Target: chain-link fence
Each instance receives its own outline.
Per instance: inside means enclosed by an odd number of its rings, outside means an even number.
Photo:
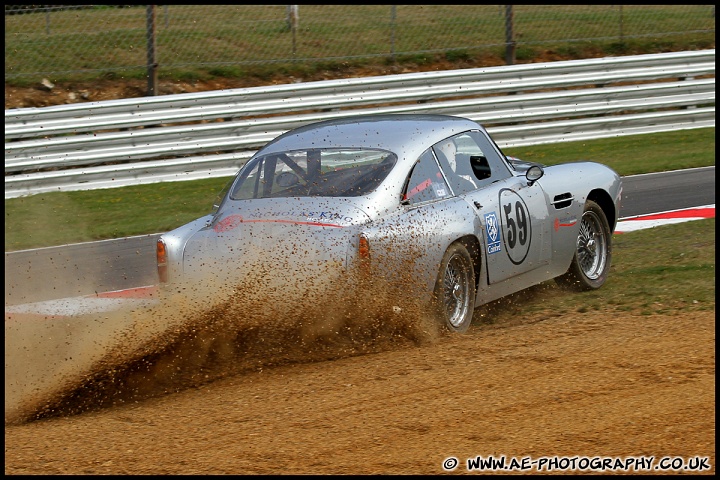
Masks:
[[[662,50],[664,45],[679,45],[685,49],[714,47],[715,29],[714,6],[708,5],[415,5],[343,5],[257,6],[253,5],[73,6],[5,5],[5,81],[36,79],[43,76],[58,79],[116,76],[175,75],[201,70],[218,75],[229,73],[237,75],[254,65],[277,69],[283,64],[322,62],[335,63],[373,61],[392,62],[404,58],[444,55],[448,59],[476,58],[492,52],[509,63],[521,62],[535,49],[543,48],[566,54],[589,42],[620,50],[638,42]]]

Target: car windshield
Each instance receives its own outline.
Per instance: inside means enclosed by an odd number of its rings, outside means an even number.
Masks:
[[[385,178],[397,160],[396,154],[383,150],[350,148],[297,150],[270,154],[253,158],[241,170],[231,190],[230,198],[234,200],[287,197],[343,197],[364,195],[374,190]]]

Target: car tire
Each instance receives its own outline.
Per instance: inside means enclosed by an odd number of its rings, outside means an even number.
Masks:
[[[442,327],[450,332],[463,333],[468,329],[472,321],[475,301],[475,278],[473,261],[466,247],[459,243],[453,243],[447,250],[442,259],[434,290],[434,306],[438,320]]]
[[[603,211],[597,203],[588,200],[585,205],[576,242],[576,249],[570,266],[567,272],[556,279],[557,283],[562,286],[581,291],[593,290],[601,287],[607,279],[611,263],[612,241],[612,233],[607,219]]]

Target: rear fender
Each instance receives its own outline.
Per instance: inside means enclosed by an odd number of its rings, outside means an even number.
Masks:
[[[162,235],[160,238],[165,244],[167,257],[168,284],[179,280],[182,273],[182,269],[183,253],[188,240],[194,235],[201,230],[208,227],[213,218],[213,214],[208,214]]]
[[[370,251],[370,274],[377,278],[415,290],[421,295],[431,294],[434,289],[438,271],[444,253],[451,244],[461,239],[469,249],[482,251],[481,242],[474,233],[480,230],[480,220],[468,203],[457,197],[442,201],[429,203],[415,207],[401,207],[402,211],[379,220],[362,229],[362,235],[368,239]]]

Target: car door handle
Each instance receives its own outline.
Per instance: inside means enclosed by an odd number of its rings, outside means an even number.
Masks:
[[[481,209],[482,207],[482,205],[477,201],[473,201],[474,206],[478,209]]]

